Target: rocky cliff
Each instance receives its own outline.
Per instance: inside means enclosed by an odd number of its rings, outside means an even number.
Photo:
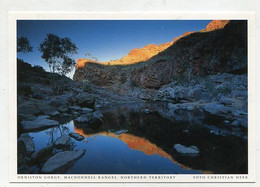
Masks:
[[[229,23],[229,20],[215,20],[211,22],[206,26],[205,32],[206,31],[212,31],[220,29],[223,29],[226,25],[227,24]]]
[[[183,36],[177,38],[173,41],[159,46],[153,45],[148,45],[143,48],[132,50],[127,56],[122,58],[123,66],[117,66],[121,60],[110,62],[110,66],[91,62],[86,63],[83,59],[79,61],[74,76],[74,81],[86,81],[95,84],[99,86],[116,88],[121,87],[135,86],[145,88],[158,89],[164,85],[174,80],[181,80],[186,79],[190,80],[195,76],[201,76],[225,72],[238,74],[247,72],[247,21],[228,21],[218,20],[211,22],[203,31],[185,33]]]

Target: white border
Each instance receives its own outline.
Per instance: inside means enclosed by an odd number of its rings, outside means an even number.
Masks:
[[[254,49],[255,45],[255,25],[254,14],[251,12],[231,12],[225,13],[221,12],[206,12],[202,13],[186,12],[159,12],[147,13],[137,12],[125,13],[107,12],[97,13],[75,12],[14,12],[9,12],[9,94],[10,92],[9,99],[9,181],[12,182],[107,182],[185,182],[255,182],[255,70],[255,53]],[[248,175],[209,175],[205,174],[201,175],[162,175],[165,176],[174,176],[174,180],[162,180],[156,179],[136,180],[132,179],[130,180],[120,179],[120,176],[136,176],[134,175],[90,175],[93,176],[119,176],[117,180],[112,179],[88,180],[65,180],[64,176],[87,176],[85,175],[20,175],[16,174],[17,170],[17,136],[16,113],[17,99],[16,90],[16,19],[28,19],[41,20],[45,19],[60,20],[101,20],[99,19],[106,20],[134,20],[132,19],[141,20],[164,20],[168,19],[179,20],[194,20],[217,19],[248,19],[248,34],[249,38],[248,43],[248,87],[249,85],[248,100],[249,107],[248,114],[249,121],[248,134],[248,143],[249,141],[248,150],[249,155],[248,158]],[[218,176],[233,177],[233,179],[208,179],[213,176],[218,177]],[[20,179],[21,176],[25,177],[27,176],[42,177],[42,179]],[[44,177],[50,177],[52,176],[59,176],[59,179],[44,179]],[[243,179],[237,179],[237,177],[247,177]],[[137,175],[140,176],[153,176],[151,175]],[[153,175],[157,177],[161,175]]]

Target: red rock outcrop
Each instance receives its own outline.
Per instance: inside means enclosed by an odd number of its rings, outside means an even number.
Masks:
[[[90,59],[85,58],[81,58],[77,60],[77,62],[76,69],[80,68],[84,68],[84,65],[89,62],[105,65],[128,65],[138,63],[140,62],[149,60],[152,57],[156,55],[167,48],[171,45],[172,45],[173,41],[171,42],[165,43],[158,45],[154,44],[150,44],[145,46],[141,48],[132,49],[127,55],[120,59],[114,60],[107,62],[96,62]]]
[[[215,20],[211,22],[206,26],[205,32],[206,31],[212,31],[220,29],[222,29],[231,21],[227,20]]]
[[[149,60],[152,57],[156,55],[160,52],[164,50],[170,46],[174,42],[167,42],[169,43],[164,43],[160,45],[151,44],[147,45],[142,48],[132,49],[127,55],[122,58],[121,59],[109,62],[104,62],[104,64],[117,65],[125,65],[134,64],[140,62]]]
[[[83,68],[84,68],[85,64],[88,62],[95,62],[93,60],[85,58],[80,58],[77,60],[76,69]]]

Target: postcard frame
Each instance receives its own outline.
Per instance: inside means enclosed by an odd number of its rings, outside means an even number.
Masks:
[[[41,182],[48,183],[64,183],[87,182],[95,183],[100,182],[104,183],[119,182],[136,182],[140,183],[153,182],[157,183],[188,182],[251,182],[255,182],[255,70],[255,15],[251,12],[210,12],[212,13],[204,12],[197,13],[195,12],[156,12],[151,13],[133,12],[129,13],[115,12],[111,13],[105,12],[101,13],[77,12],[9,12],[9,94],[9,181],[11,182],[28,183],[26,182],[35,183]],[[16,118],[17,114],[17,108],[16,69],[16,20],[25,20],[27,19],[34,20],[76,20],[86,20],[90,19],[93,20],[114,20],[112,19],[121,20],[143,19],[160,20],[168,19],[181,20],[216,19],[235,19],[239,20],[244,19],[248,20],[248,125],[248,175],[212,175],[208,174],[198,175],[163,175],[163,176],[172,178],[170,179],[159,178],[161,175],[139,175],[139,179],[130,177],[138,175],[89,175],[91,179],[82,178],[84,175],[45,175],[39,174],[24,175],[16,173],[17,169],[17,120]],[[72,177],[75,176],[83,179],[76,179]],[[71,176],[71,179],[66,179],[66,176]],[[147,176],[144,178],[140,179],[141,176]]]

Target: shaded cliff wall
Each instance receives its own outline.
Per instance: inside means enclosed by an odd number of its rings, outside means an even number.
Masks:
[[[117,66],[107,66],[91,62],[86,64],[81,68],[77,68],[74,77],[74,81],[82,81],[84,80],[97,85],[109,87],[110,86],[128,83],[145,88],[157,89],[175,79],[190,79],[195,75],[201,76],[205,75],[228,72],[229,73],[247,73],[247,21],[238,20],[236,21],[219,21],[219,26],[217,21],[211,22],[204,30],[197,32],[189,33],[182,37],[179,37],[171,46],[144,62],[131,65]]]

